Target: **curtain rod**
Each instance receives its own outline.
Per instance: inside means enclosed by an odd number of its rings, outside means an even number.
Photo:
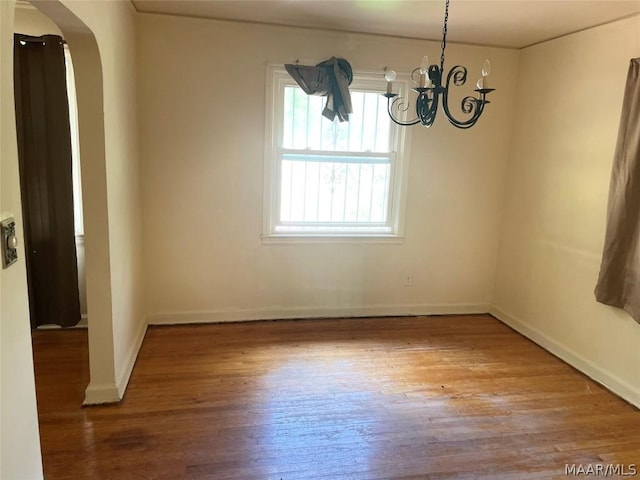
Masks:
[[[41,38],[43,37],[39,37],[29,36],[22,34],[17,34],[18,40],[22,42],[33,43],[44,43]],[[65,45],[68,43],[65,39],[61,38],[61,43]]]

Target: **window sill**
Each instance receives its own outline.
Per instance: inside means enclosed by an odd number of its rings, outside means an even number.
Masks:
[[[309,234],[297,234],[289,233],[285,234],[277,233],[275,234],[261,235],[261,240],[263,245],[279,244],[333,244],[337,243],[368,244],[400,244],[404,243],[405,237],[400,235],[386,234],[343,234],[327,233],[321,234],[317,233]]]

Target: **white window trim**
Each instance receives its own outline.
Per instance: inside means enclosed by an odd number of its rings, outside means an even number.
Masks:
[[[282,131],[275,131],[280,124],[276,119],[283,116],[284,102],[276,102],[280,89],[288,85],[297,85],[282,65],[268,65],[266,71],[265,145],[264,160],[263,223],[261,239],[263,244],[286,243],[340,243],[345,242],[368,243],[402,243],[404,239],[404,214],[408,181],[409,159],[410,129],[393,125],[400,130],[392,137],[396,143],[390,146],[394,156],[394,162],[389,187],[390,202],[388,208],[391,221],[391,231],[382,233],[376,232],[308,232],[276,232],[277,218],[279,210],[278,185],[280,181],[280,161],[278,155],[282,141]],[[357,81],[357,90],[370,90],[382,93],[387,90],[383,74],[379,71],[356,71]],[[394,83],[394,90],[402,96],[408,96],[410,83],[409,76],[400,76]]]

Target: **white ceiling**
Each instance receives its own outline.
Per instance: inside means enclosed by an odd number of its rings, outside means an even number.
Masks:
[[[444,0],[131,0],[137,10],[141,12],[297,26],[435,40],[440,40],[444,13]],[[451,0],[449,15],[448,39],[454,42],[520,48],[632,15],[640,13],[640,0]]]

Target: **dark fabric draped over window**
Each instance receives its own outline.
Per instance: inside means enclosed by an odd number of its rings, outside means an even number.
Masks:
[[[596,298],[599,302],[624,309],[640,324],[640,58],[632,59],[629,67],[610,186],[605,242],[599,279],[595,290]]]
[[[340,122],[349,121],[349,115],[353,112],[349,87],[353,79],[352,67],[347,60],[343,58],[332,57],[314,66],[306,66],[295,64],[286,64],[285,69],[307,95],[315,95],[324,96],[328,99],[321,115],[332,121],[337,117]]]
[[[36,37],[16,34],[14,38],[14,82],[20,177],[31,322],[33,328],[45,324],[68,326],[76,325],[80,319],[80,310],[73,210],[72,161],[70,130],[63,40],[59,36],[51,35]]]

